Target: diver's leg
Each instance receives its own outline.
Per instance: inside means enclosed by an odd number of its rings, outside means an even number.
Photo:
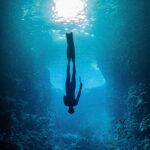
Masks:
[[[67,51],[67,55],[69,61],[71,58],[74,63],[75,59],[75,48],[73,38],[73,33],[72,32],[70,33],[66,33],[67,43],[68,44]]]
[[[68,59],[67,71],[67,75],[66,82],[65,87],[66,85],[66,94],[68,95],[69,94],[70,84],[70,61]]]
[[[73,42],[71,49],[71,55],[72,61],[75,65],[75,47]]]
[[[73,91],[75,92],[76,84],[76,73],[75,60],[73,63],[73,70],[72,79],[71,83]]]
[[[72,35],[71,38],[72,39],[71,42],[72,40],[71,45],[71,57],[73,62],[75,62],[75,49],[73,37],[73,33],[70,35]]]
[[[72,57],[71,54],[72,56],[71,48],[71,44],[70,37],[71,33],[66,33],[67,45],[67,57],[68,61],[70,61]]]
[[[70,63],[71,57],[71,53],[70,48],[71,47],[67,46],[67,58]]]

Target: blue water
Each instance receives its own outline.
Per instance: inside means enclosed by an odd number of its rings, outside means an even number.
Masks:
[[[2,84],[0,97],[3,110],[2,116],[10,118],[3,123],[0,127],[0,141],[4,141],[13,144],[21,149],[30,150],[94,150],[147,150],[150,148],[149,125],[149,87],[149,43],[150,38],[149,29],[149,0],[135,1],[124,0],[120,1],[116,0],[74,0],[70,3],[71,0],[33,0],[21,1],[13,0],[10,2],[2,2],[1,16],[2,40],[1,50],[2,56],[1,74]],[[67,44],[65,34],[68,32],[73,32],[76,52],[76,69],[77,93],[79,86],[79,75],[83,83],[83,88],[80,100],[78,105],[75,109],[75,113],[71,115],[67,112],[68,108],[63,103],[63,97],[65,94],[65,87],[67,60],[66,53]],[[8,128],[4,129],[6,124],[8,124]]]

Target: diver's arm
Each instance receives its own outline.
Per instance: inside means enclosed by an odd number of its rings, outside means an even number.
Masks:
[[[83,85],[81,81],[80,82],[80,86],[77,97],[74,102],[74,106],[76,106],[78,104],[79,100],[81,94],[82,86]]]

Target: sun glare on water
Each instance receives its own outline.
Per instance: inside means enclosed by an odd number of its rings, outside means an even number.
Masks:
[[[55,22],[82,22],[86,20],[86,16],[85,12],[86,6],[86,0],[54,0],[54,3],[52,8],[53,14],[53,18]]]

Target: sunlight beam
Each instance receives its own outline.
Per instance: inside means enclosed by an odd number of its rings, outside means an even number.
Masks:
[[[86,18],[85,11],[86,5],[85,0],[54,0],[54,4],[52,8],[53,14],[53,18],[55,21],[56,22],[77,22],[84,21]]]

